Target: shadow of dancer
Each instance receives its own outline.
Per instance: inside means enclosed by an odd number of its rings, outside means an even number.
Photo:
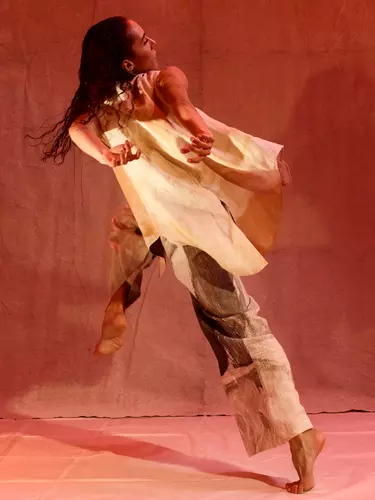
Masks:
[[[375,277],[375,211],[373,207],[375,176],[373,163],[375,155],[375,136],[374,119],[375,85],[374,78],[359,63],[352,63],[348,57],[343,56],[332,67],[313,76],[306,83],[292,115],[287,134],[282,140],[286,145],[286,159],[292,168],[294,184],[286,199],[286,212],[277,256],[272,258],[272,268],[262,276],[271,292],[264,305],[271,313],[271,323],[275,325],[275,331],[286,332],[281,340],[290,357],[298,385],[305,387],[304,398],[310,411],[344,411],[354,409],[375,409],[375,403],[371,389],[374,383],[375,329],[373,319],[373,285]]]

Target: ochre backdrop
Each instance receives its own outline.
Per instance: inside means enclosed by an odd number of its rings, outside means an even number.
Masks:
[[[95,1],[51,0],[3,0],[0,9],[1,174],[0,179],[1,224],[0,339],[0,417],[111,416],[222,414],[230,411],[220,385],[214,358],[198,328],[187,292],[176,282],[170,269],[161,280],[153,268],[145,276],[143,297],[129,312],[130,325],[124,349],[112,359],[95,359],[91,352],[98,338],[103,311],[108,297],[108,275],[111,251],[107,241],[111,217],[123,201],[112,171],[78,152],[72,152],[63,166],[41,163],[39,153],[24,140],[25,133],[37,133],[42,123],[51,124],[60,118],[76,90],[81,41],[89,26],[106,17],[121,14],[137,20],[157,42],[161,65],[178,65],[188,74],[192,101],[210,115],[259,137],[285,144],[285,158],[292,168],[295,184],[286,190],[284,217],[278,240],[265,271],[245,280],[248,290],[258,301],[289,356],[303,403],[309,412],[359,410],[375,410],[374,265],[375,51],[375,3],[369,0],[161,0]]]

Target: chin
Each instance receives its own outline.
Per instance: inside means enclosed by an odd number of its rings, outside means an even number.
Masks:
[[[156,53],[152,61],[151,62],[150,66],[152,67],[152,70],[156,70],[159,69],[158,59],[157,58]]]
[[[159,65],[157,60],[156,59],[154,60],[149,62],[149,63],[143,71],[143,72],[147,72],[154,71],[159,69]]]

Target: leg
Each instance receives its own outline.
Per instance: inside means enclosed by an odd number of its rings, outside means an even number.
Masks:
[[[154,256],[147,247],[140,232],[133,215],[129,208],[125,206],[119,215],[113,218],[113,226],[110,240],[113,251],[112,258],[111,285],[112,295],[109,303],[105,311],[101,337],[95,349],[95,355],[109,355],[117,351],[122,345],[127,324],[125,314],[126,309],[140,297],[143,271],[152,264]]]
[[[163,241],[170,257],[177,277],[191,292],[194,306],[200,325],[214,352],[218,361],[224,387],[233,407],[242,438],[248,453],[252,455],[287,442],[295,443],[298,437],[313,432],[311,423],[299,401],[299,397],[294,385],[289,363],[283,350],[272,334],[266,320],[258,316],[259,307],[253,299],[248,296],[241,280],[225,271],[209,256],[196,248],[188,247],[175,247]],[[312,488],[309,466],[299,471],[305,490]]]

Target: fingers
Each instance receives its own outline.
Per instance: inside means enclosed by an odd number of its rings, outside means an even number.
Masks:
[[[137,149],[137,153],[136,151],[135,158],[133,159],[139,159],[141,155],[142,154],[140,149]]]
[[[132,144],[130,141],[126,140],[124,144],[120,153],[120,156],[121,164],[126,164],[130,161],[131,161],[132,154],[131,147],[132,149]]]
[[[191,144],[187,144],[180,150],[184,154],[191,152],[197,153],[197,156],[193,158],[189,158],[188,161],[190,163],[198,163],[203,160],[210,155],[212,150],[212,146],[214,141],[213,137],[205,134],[201,134],[197,137],[191,137]]]
[[[199,142],[210,146],[211,148],[214,142],[214,138],[212,136],[205,134],[199,134],[197,138],[193,137],[192,136],[192,140],[196,141],[200,141]]]
[[[205,150],[206,149],[212,149],[212,143],[208,143],[196,138],[193,138],[191,139],[193,147]]]
[[[194,145],[188,144],[181,149],[181,153],[186,154],[190,152],[194,152],[202,156],[208,156],[211,152],[211,147],[198,147]]]
[[[191,137],[191,143],[192,147],[203,151],[207,150],[211,150],[214,141],[212,137],[208,136],[201,135],[197,137]]]
[[[124,164],[125,164],[131,161],[139,159],[141,155],[141,150],[138,148],[137,147],[136,153],[132,153],[132,147],[134,147],[133,143],[129,142],[131,141],[126,141],[126,143],[124,145],[124,151],[126,151],[126,155],[124,155]]]
[[[139,159],[141,155],[141,150],[137,149],[135,153],[132,153],[132,147],[134,147],[133,143],[127,140],[122,146],[120,150],[119,147],[114,148],[113,155],[111,163],[111,166],[115,168],[116,167],[121,165],[125,165],[131,161]]]

